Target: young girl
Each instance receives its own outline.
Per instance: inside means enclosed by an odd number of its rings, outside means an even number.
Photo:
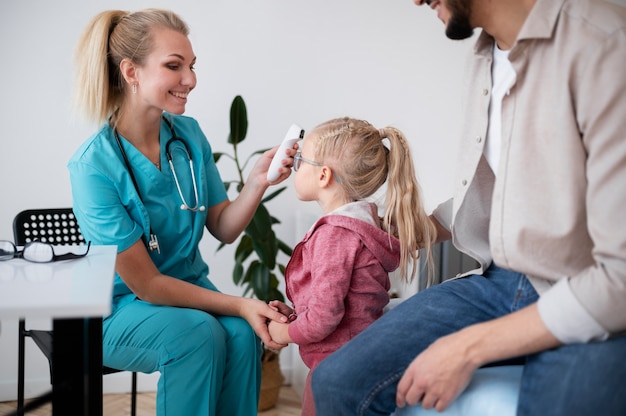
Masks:
[[[111,314],[103,319],[103,363],[112,368],[149,373],[160,371],[156,403],[156,415],[256,415],[260,381],[260,337],[266,345],[281,348],[269,336],[266,319],[287,319],[262,301],[222,294],[208,278],[209,268],[202,258],[198,246],[205,229],[222,242],[232,242],[247,227],[268,185],[266,174],[275,150],[266,152],[256,163],[238,197],[230,202],[214,162],[210,145],[194,118],[183,116],[189,95],[196,85],[195,55],[188,37],[188,27],[176,14],[166,10],[148,9],[132,12],[112,10],[99,13],[86,28],[78,47],[78,103],[88,116],[100,123],[100,127],[77,151],[68,164],[72,187],[74,210],[84,236],[94,244],[115,245],[118,251]],[[279,181],[287,178],[291,170],[284,164]]]
[[[378,130],[366,121],[342,118],[322,123],[306,136],[299,151],[294,158],[295,188],[299,200],[319,202],[324,214],[312,227],[296,247],[286,269],[286,291],[294,310],[279,302],[270,302],[273,306],[290,316],[290,324],[269,322],[269,330],[273,340],[285,344],[293,342],[298,344],[302,359],[310,370],[303,395],[303,415],[314,415],[315,411],[310,386],[310,375],[320,361],[354,337],[379,317],[389,300],[389,273],[400,266],[402,279],[410,280],[415,275],[420,248],[425,248],[430,259],[430,247],[436,236],[434,227],[423,209],[408,143],[400,130],[390,127]],[[376,205],[364,201],[387,183],[384,217],[379,219]]]

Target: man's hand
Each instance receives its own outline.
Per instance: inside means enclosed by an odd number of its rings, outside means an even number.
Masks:
[[[462,331],[442,338],[435,342],[414,359],[405,372],[398,385],[396,397],[396,406],[414,405],[420,402],[425,409],[435,408],[441,413],[465,388],[478,365],[471,363],[465,350],[466,340]]]
[[[429,409],[434,407],[438,411],[443,411],[467,386],[475,370],[486,363],[522,356],[556,347],[562,344],[549,331],[541,319],[536,303],[498,319],[473,325],[437,340],[413,360],[398,384],[396,399],[397,406],[413,405],[421,402],[424,408]]]

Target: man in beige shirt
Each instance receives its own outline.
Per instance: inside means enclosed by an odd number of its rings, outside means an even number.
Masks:
[[[384,414],[411,403],[443,411],[463,390],[477,368],[515,358],[525,365],[519,397],[518,415],[626,414],[626,204],[626,9],[600,0],[426,0],[445,25],[448,38],[461,39],[471,36],[475,28],[481,28],[467,72],[466,118],[461,141],[460,175],[453,199],[441,205],[432,213],[442,241],[451,238],[455,246],[481,263],[478,271],[422,291],[390,312],[319,366],[312,379],[316,406],[319,415]]]

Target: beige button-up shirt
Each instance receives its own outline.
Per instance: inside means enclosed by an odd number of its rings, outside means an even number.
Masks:
[[[526,274],[540,294],[539,311],[546,325],[557,338],[566,343],[595,341],[626,330],[626,8],[596,0],[537,0],[508,56],[518,77],[502,102],[502,145],[498,172],[492,172],[483,155],[490,99],[493,38],[483,32],[478,38],[468,70],[466,114],[461,145],[460,175],[453,199],[439,206],[433,213],[441,223],[450,227],[456,247],[479,261],[482,271],[491,263]]]

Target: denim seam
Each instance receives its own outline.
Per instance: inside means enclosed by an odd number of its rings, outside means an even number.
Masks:
[[[388,377],[376,385],[374,387],[367,395],[361,403],[358,408],[357,413],[359,415],[364,415],[367,409],[378,393],[391,384],[399,380],[401,376],[404,372],[404,369],[393,373]]]
[[[518,282],[518,287],[511,306],[511,312],[514,312],[527,306],[538,299],[538,296],[534,288],[526,276],[520,273],[520,278]]]

